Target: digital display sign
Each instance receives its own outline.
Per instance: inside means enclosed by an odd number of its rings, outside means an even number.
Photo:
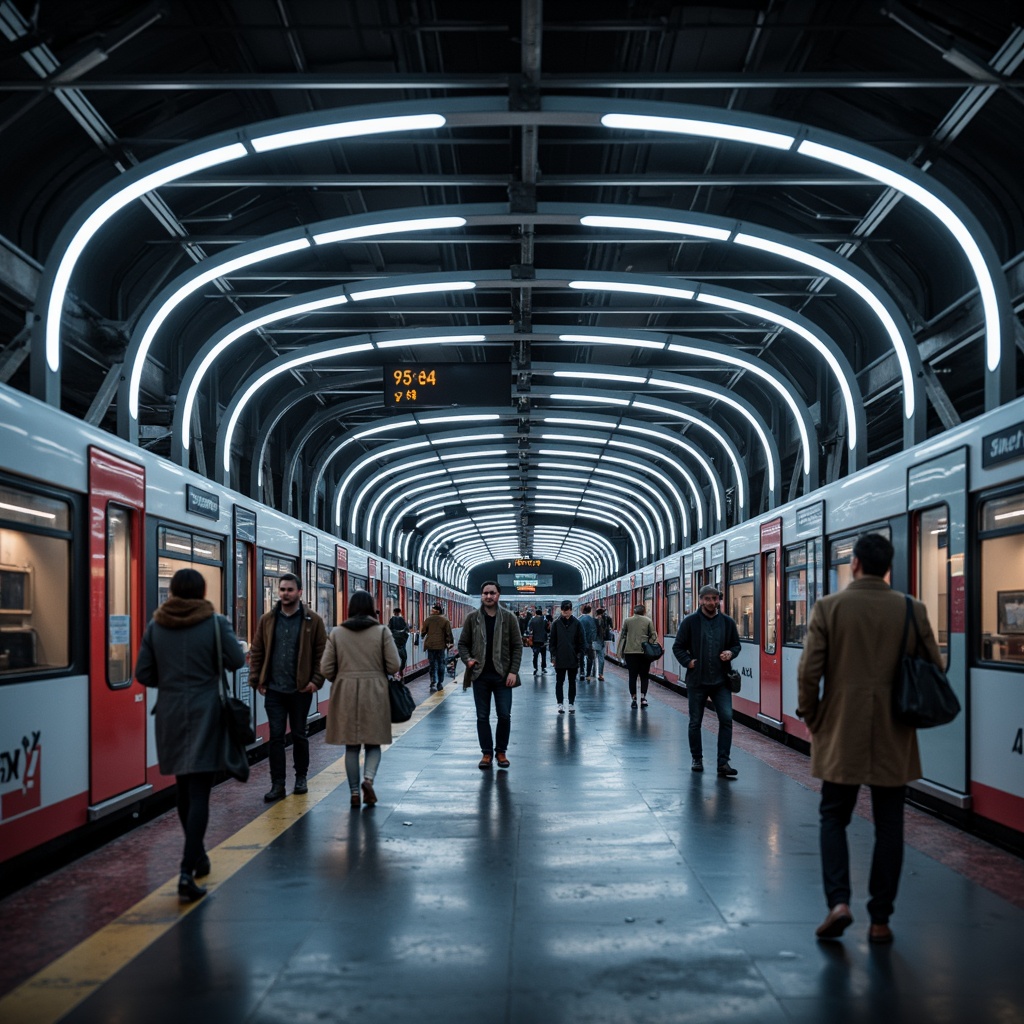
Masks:
[[[553,575],[522,572],[518,572],[514,575],[498,575],[498,584],[505,590],[513,590],[517,593],[536,593],[543,590],[551,590],[553,585]]]
[[[383,368],[383,386],[384,408],[391,409],[444,408],[463,405],[472,406],[486,405],[506,406],[511,403],[511,368],[509,363],[448,363],[432,361],[412,361],[404,363],[385,364]]]

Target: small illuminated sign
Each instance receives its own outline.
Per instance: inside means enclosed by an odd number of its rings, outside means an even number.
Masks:
[[[508,406],[511,401],[511,369],[509,363],[446,363],[429,361],[383,365],[383,386],[384,408],[392,409],[444,408],[463,405],[470,406]]]

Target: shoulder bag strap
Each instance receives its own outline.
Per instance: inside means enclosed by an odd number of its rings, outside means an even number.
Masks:
[[[901,648],[901,658],[907,653],[907,641],[911,620],[914,619],[912,602],[910,595],[905,594],[906,608],[906,615],[904,625]],[[919,635],[916,620],[914,622],[915,632],[918,633],[917,639],[919,643]],[[917,649],[917,643],[915,643],[915,653]]]

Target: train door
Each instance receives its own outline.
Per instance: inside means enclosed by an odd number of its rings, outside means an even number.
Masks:
[[[760,670],[760,716],[781,725],[782,715],[782,682],[780,641],[778,629],[781,618],[781,554],[782,522],[780,518],[762,524],[760,530],[761,629]]]
[[[257,611],[256,513],[237,505],[234,508],[233,613],[233,624],[236,635],[244,644],[251,646],[259,615]],[[256,725],[256,706],[255,693],[250,686],[249,668],[247,663],[234,673],[234,695],[249,706],[251,724]]]
[[[947,660],[947,675],[963,707],[967,706],[966,691],[965,579],[964,574],[967,514],[967,449],[960,449],[913,468],[908,475],[908,509],[911,515],[911,566],[910,585],[916,597],[924,602],[941,651]],[[962,714],[941,729],[920,730],[918,736],[924,774],[924,789],[930,784],[959,795],[952,800],[965,806],[968,783],[967,748],[967,714]],[[939,796],[950,800],[949,792],[939,792]]]
[[[143,520],[145,508],[145,469],[91,446],[89,450],[90,680],[90,817],[99,817],[105,812],[104,803],[122,804],[124,795],[146,788],[146,700],[144,688],[132,679],[144,623],[144,597]]]

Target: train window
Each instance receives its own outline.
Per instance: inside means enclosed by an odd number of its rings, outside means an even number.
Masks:
[[[916,518],[917,536],[917,567],[916,596],[926,605],[929,621],[935,630],[937,642],[944,657],[948,657],[949,591],[950,561],[948,555],[948,506],[942,505],[919,513]]]
[[[680,582],[678,578],[673,578],[666,581],[665,628],[666,636],[675,636],[678,630],[680,619]]]
[[[776,649],[777,633],[776,610],[777,576],[777,557],[775,551],[770,551],[765,554],[764,575],[764,599],[763,603],[765,615],[764,650],[765,654],[774,654]]]
[[[331,568],[317,567],[316,611],[329,628],[336,623],[335,612],[335,589],[334,572]]]
[[[1024,492],[985,501],[981,507],[980,556],[981,586],[980,621],[980,656],[986,660],[1024,664],[1024,531]]]
[[[131,564],[131,511],[111,504],[107,506],[106,553],[106,600],[107,634],[106,677],[110,688],[122,688],[130,685],[132,673],[131,626],[132,595]]]
[[[653,586],[648,586],[643,589],[643,602],[645,609],[645,613],[648,617],[652,617],[653,605]]]
[[[296,558],[269,553],[264,553],[262,567],[263,613],[271,610],[278,599],[279,578],[287,573],[296,574],[297,562]]]
[[[845,589],[853,579],[851,564],[853,550],[856,540],[856,535],[832,541],[830,548],[829,569],[829,593],[836,593]],[[863,532],[880,533],[891,541],[891,529],[887,526],[866,528]],[[885,579],[891,582],[891,573],[887,573]]]
[[[814,541],[789,547],[785,551],[785,589],[783,605],[784,615],[784,629],[783,642],[789,644],[802,644],[805,637],[809,615],[815,599],[816,587],[816,573],[815,554],[818,544]]]
[[[730,563],[727,572],[728,578],[727,605],[730,615],[736,622],[740,639],[756,640],[755,632],[756,626],[754,612],[754,561],[749,559],[743,561]]]
[[[181,527],[161,526],[157,530],[158,582],[158,602],[163,603],[170,595],[170,581],[177,569],[192,568],[200,572],[206,583],[206,597],[220,613],[223,609],[223,543],[220,539],[196,533]]]
[[[71,557],[70,507],[66,502],[32,493],[7,485],[0,485],[0,677],[32,671],[65,668],[70,662],[69,615],[72,582],[70,577]]]
[[[250,563],[251,556],[249,544],[243,541],[235,541],[234,587],[234,629],[239,641],[251,642],[250,625],[251,620]]]

